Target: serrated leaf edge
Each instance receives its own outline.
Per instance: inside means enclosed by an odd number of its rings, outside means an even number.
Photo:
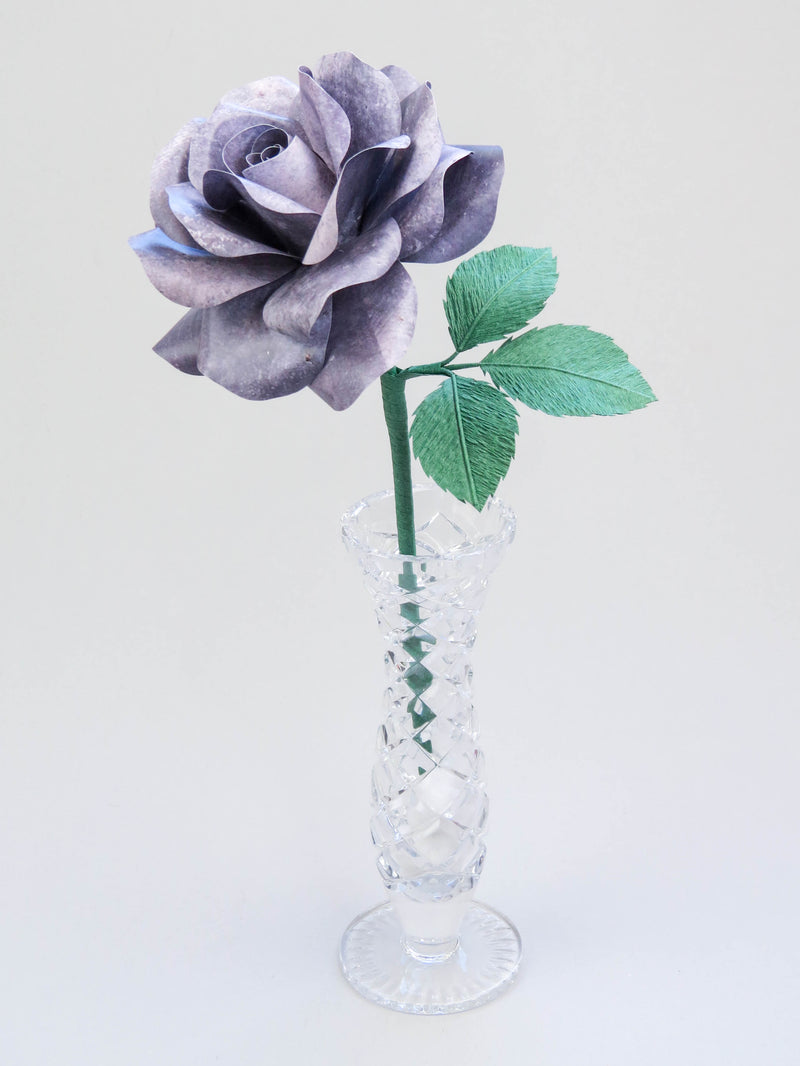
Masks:
[[[508,287],[526,273],[531,270],[548,254],[557,266],[557,259],[552,252],[552,248],[549,248],[539,249],[542,253],[538,258],[521,270],[507,281],[503,286],[495,291],[491,298],[483,307],[478,316],[474,319],[472,324],[466,335],[467,341],[474,332],[476,328],[491,306]],[[475,342],[475,344],[465,344],[458,346],[455,341],[457,353],[462,353],[470,350],[482,342]],[[509,245],[501,246],[491,251],[499,251],[505,247],[519,248],[525,246]],[[447,316],[447,300],[445,300],[445,313],[448,318],[449,324],[449,316]],[[537,312],[530,317],[533,318],[541,312]],[[556,268],[556,280],[558,277],[558,273]],[[455,277],[455,270],[452,277]]]

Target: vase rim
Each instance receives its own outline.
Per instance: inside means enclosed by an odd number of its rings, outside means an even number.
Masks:
[[[507,545],[513,540],[516,528],[516,515],[502,500],[492,496],[480,512],[435,485],[414,484],[412,488],[415,500],[425,497],[445,500],[451,509],[479,520],[484,517],[493,516],[495,528],[489,532],[483,533],[473,542],[462,543],[448,550],[423,551],[415,555],[404,555],[395,550],[382,550],[364,536],[369,530],[358,521],[364,512],[375,508],[384,501],[394,497],[394,489],[387,489],[369,494],[348,509],[342,517],[341,523],[343,536],[347,546],[397,563],[422,559],[459,560],[484,554],[489,548]],[[425,531],[417,525],[417,536]],[[396,541],[396,529],[393,534]]]

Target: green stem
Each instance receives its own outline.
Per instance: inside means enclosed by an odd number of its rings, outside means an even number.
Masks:
[[[405,376],[396,367],[381,375],[381,384],[384,412],[390,443],[392,462],[399,552],[403,555],[416,556],[414,511],[411,474],[411,453],[409,437],[408,412],[405,394]]]

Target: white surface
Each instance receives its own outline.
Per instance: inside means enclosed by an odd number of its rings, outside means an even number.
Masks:
[[[381,14],[364,3],[221,6],[145,0],[131,7],[39,5],[7,32],[4,156],[4,329],[0,462],[3,467],[0,804],[0,1062],[14,1066],[488,1063],[552,1066],[793,1066],[798,1060],[798,573],[796,7],[773,0],[754,6],[688,3],[401,3]],[[479,896],[518,923],[527,952],[519,982],[503,999],[468,1015],[440,1019],[397,1016],[359,1000],[336,972],[337,939],[350,918],[381,898],[367,838],[367,784],[382,681],[379,640],[355,569],[338,542],[337,517],[353,500],[389,482],[388,453],[375,391],[339,415],[309,393],[259,406],[174,371],[148,350],[180,313],[150,289],[124,238],[146,227],[149,160],[190,115],[207,113],[225,90],[265,73],[285,73],[343,46],[376,65],[394,61],[433,83],[448,140],[503,143],[509,165],[497,225],[487,243],[551,244],[559,256],[561,283],[544,320],[585,323],[613,334],[654,385],[660,404],[624,419],[561,422],[524,414],[517,460],[501,492],[519,514],[518,540],[494,580],[474,663],[493,802],[488,864]],[[446,354],[440,303],[448,267],[415,269],[422,307],[413,358]]]

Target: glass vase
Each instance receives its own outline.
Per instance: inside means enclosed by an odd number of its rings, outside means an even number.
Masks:
[[[494,498],[479,513],[433,486],[414,488],[417,555],[398,554],[393,492],[373,494],[353,507],[343,518],[343,541],[357,559],[374,603],[386,650],[385,718],[379,729],[372,779],[372,840],[388,900],[353,921],[342,938],[340,958],[345,977],[364,997],[391,1009],[422,1014],[442,1014],[471,1009],[496,997],[514,978],[521,959],[520,934],[504,916],[472,899],[485,858],[485,832],[488,806],[484,767],[472,697],[471,651],[476,637],[476,618],[485,596],[489,576],[514,537],[514,513]]]

